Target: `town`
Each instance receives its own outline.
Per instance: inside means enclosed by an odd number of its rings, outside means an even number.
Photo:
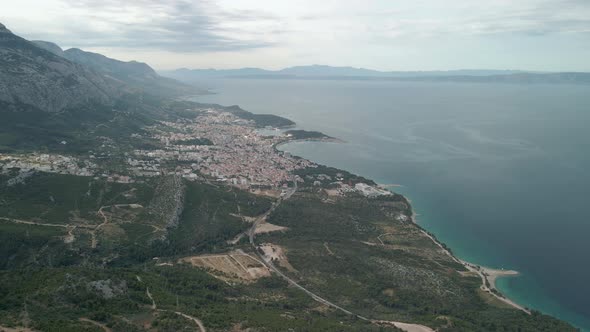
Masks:
[[[127,183],[139,181],[147,177],[174,175],[193,181],[208,181],[236,187],[256,193],[274,196],[284,195],[288,187],[296,183],[305,181],[294,171],[311,167],[319,167],[314,163],[305,159],[293,156],[289,153],[278,150],[276,146],[295,139],[286,132],[271,136],[262,134],[253,121],[242,119],[227,111],[215,108],[192,109],[196,117],[179,119],[175,122],[162,121],[152,126],[144,128],[148,139],[158,142],[156,149],[133,150],[125,154],[123,167],[114,167],[111,152],[99,152],[90,151],[87,157],[77,157],[54,154],[0,154],[0,170],[4,172],[17,169],[26,177],[36,171],[103,178],[110,182]],[[337,178],[333,180],[325,174],[314,180],[314,185],[319,186],[324,182],[332,183],[337,189],[327,190],[330,195],[344,195],[351,192],[356,192],[369,197],[373,196],[388,195],[389,191],[362,183],[350,186]]]
[[[211,108],[199,110],[199,115],[192,119],[185,119],[174,122],[162,122],[158,125],[147,129],[163,144],[160,150],[134,150],[134,158],[129,158],[128,162],[132,174],[142,176],[165,174],[177,174],[189,179],[196,179],[201,176],[245,189],[276,189],[294,181],[301,180],[292,171],[315,166],[310,161],[292,156],[288,153],[276,150],[274,146],[287,140],[287,136],[264,136],[258,132],[253,122],[241,119],[228,112]],[[195,141],[200,144],[191,144]]]

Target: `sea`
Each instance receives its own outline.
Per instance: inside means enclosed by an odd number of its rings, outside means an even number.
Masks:
[[[283,145],[281,149],[321,164],[337,167],[371,178],[408,197],[418,215],[418,223],[448,245],[459,258],[484,266],[517,270],[520,276],[498,279],[498,287],[507,297],[524,306],[561,318],[586,331],[590,328],[590,86],[564,85],[428,82],[250,79],[216,79],[200,83],[216,94],[198,97],[197,101],[227,105],[238,105],[251,112],[280,115],[295,121],[299,129],[314,130],[342,139],[345,143],[295,142]]]

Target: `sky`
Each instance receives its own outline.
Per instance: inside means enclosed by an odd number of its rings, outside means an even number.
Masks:
[[[590,71],[590,0],[266,0],[3,0],[0,21],[15,33],[25,38],[52,41],[65,48],[76,47],[124,60],[136,60],[145,62],[160,70],[183,68],[232,68],[253,67],[276,69],[292,66],[315,64],[360,67],[381,70],[513,69],[546,71]]]

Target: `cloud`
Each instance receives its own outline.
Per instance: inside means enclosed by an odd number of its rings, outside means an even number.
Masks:
[[[394,12],[385,19],[381,13],[376,13],[373,17],[379,19],[370,26],[378,35],[380,30],[382,37],[390,37],[413,36],[418,37],[459,36],[474,36],[507,34],[537,36],[564,33],[590,33],[590,3],[586,0],[527,0],[513,1],[499,0],[490,2],[478,1],[457,1],[452,3],[430,2],[411,7],[406,11],[400,11]]]
[[[78,47],[116,57],[142,60],[161,67],[233,67],[252,66],[277,68],[297,64],[319,63],[397,69],[424,69],[470,67],[523,67],[541,70],[551,67],[586,68],[590,42],[590,0],[370,0],[297,0],[56,0],[5,0],[0,19],[14,32],[26,38],[53,41],[65,47]],[[529,67],[533,60],[537,61],[535,68]]]
[[[61,19],[61,30],[44,33],[43,38],[58,40],[60,44],[91,48],[109,47],[160,50],[172,52],[200,52],[233,51],[267,47],[277,44],[274,40],[265,37],[262,29],[259,34],[253,29],[244,29],[253,23],[266,28],[272,28],[275,33],[281,33],[276,29],[278,17],[267,13],[252,11],[229,11],[223,10],[210,1],[170,0],[166,1],[150,0],[128,0],[124,1],[104,0],[74,0],[61,2],[68,12],[67,18]]]

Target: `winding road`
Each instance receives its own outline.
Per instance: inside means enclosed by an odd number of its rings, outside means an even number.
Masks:
[[[360,319],[374,324],[385,325],[392,325],[407,332],[435,332],[435,330],[423,325],[398,322],[392,321],[374,320],[352,312],[316,294],[302,286],[279,270],[271,261],[266,259],[257,249],[257,246],[255,242],[255,231],[259,224],[265,221],[267,217],[279,207],[282,202],[290,198],[297,190],[297,182],[294,180],[294,187],[286,195],[275,202],[267,212],[257,218],[248,232],[249,241],[255,252],[260,258],[263,264],[293,286],[304,292],[316,301],[323,304]]]
[[[206,332],[206,329],[204,325],[201,320],[195,317],[186,314],[179,311],[175,311],[162,309],[158,309],[157,306],[156,302],[149,290],[149,287],[146,287],[146,295],[151,301],[152,302],[151,309],[155,311],[162,312],[171,312],[175,314],[183,317],[194,322],[199,328],[200,332]],[[141,283],[143,283],[143,282],[140,276],[136,275],[137,280]]]

